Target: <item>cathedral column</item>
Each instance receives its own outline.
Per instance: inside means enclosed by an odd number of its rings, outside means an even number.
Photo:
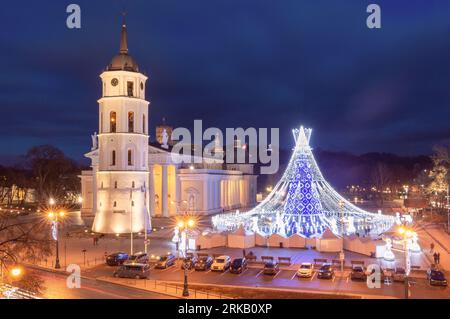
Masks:
[[[208,211],[208,197],[209,193],[208,186],[208,182],[207,177],[203,182],[203,211]]]
[[[167,164],[163,164],[162,167],[162,216],[165,217],[169,217],[168,204],[168,168]]]
[[[149,192],[149,205],[150,213],[152,217],[155,217],[156,214],[155,209],[155,199],[154,180],[154,165],[149,165],[149,179],[148,183],[149,187],[148,186]]]
[[[178,168],[179,167],[175,166],[175,184],[176,182],[175,190],[176,194],[175,196],[177,205],[176,206],[176,210],[177,208],[176,214],[180,214],[183,207],[181,200],[181,183],[180,178],[178,174]]]

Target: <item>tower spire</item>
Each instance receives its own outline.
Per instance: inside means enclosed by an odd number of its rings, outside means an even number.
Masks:
[[[118,51],[122,54],[128,54],[127,34],[126,27],[126,20],[125,22],[126,11],[122,12],[122,25],[121,36],[120,47],[120,51]]]

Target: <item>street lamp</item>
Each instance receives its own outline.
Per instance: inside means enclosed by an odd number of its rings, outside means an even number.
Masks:
[[[11,276],[11,277],[16,279],[20,277],[22,274],[22,268],[18,267],[13,267],[15,268],[12,268],[10,272]]]
[[[345,204],[343,200],[339,201],[340,213],[340,223],[341,229],[340,231],[342,240],[342,244],[339,259],[340,257],[341,267],[341,274],[343,277],[344,267],[344,262],[345,258],[344,249],[344,219],[343,221],[344,209]]]
[[[405,282],[404,280],[405,288],[405,299],[409,299],[409,277],[411,266],[409,251],[409,245],[408,247],[409,240],[415,236],[415,232],[412,230],[404,226],[400,226],[397,231],[402,237],[403,239],[405,258]]]
[[[62,211],[56,212],[51,211],[47,213],[48,219],[52,221],[52,234],[54,241],[55,239],[56,247],[56,252],[55,269],[59,269],[61,268],[59,258],[59,242],[58,237],[59,223],[59,219],[64,217],[66,212]]]
[[[184,279],[183,294],[181,294],[185,297],[189,296],[188,281],[188,265],[187,263],[185,251],[187,250],[188,244],[187,232],[191,229],[192,229],[196,226],[196,222],[193,218],[186,215],[185,215],[178,220],[176,225],[181,233],[181,237],[182,245],[183,249],[182,254],[184,258]]]

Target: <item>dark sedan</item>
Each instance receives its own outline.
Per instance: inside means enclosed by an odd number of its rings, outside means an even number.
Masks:
[[[367,278],[367,276],[366,274],[363,266],[353,266],[351,273],[351,280],[364,280],[364,282]]]
[[[118,253],[114,253],[107,256],[106,261],[107,265],[112,266],[118,266],[123,264],[129,257],[130,256],[126,253],[120,252],[116,252]]]
[[[189,270],[193,268],[197,261],[198,260],[197,257],[193,256],[189,256],[185,258],[184,258],[182,263],[181,264],[181,269],[185,269],[185,268]]]
[[[447,281],[443,272],[438,270],[431,270],[427,275],[430,285],[437,286],[447,286]]]
[[[230,273],[234,273],[238,274],[243,272],[246,268],[247,270],[247,260],[244,258],[237,258],[232,261],[230,268]]]
[[[324,264],[318,271],[317,275],[319,279],[332,279],[334,276],[334,270],[331,264]]]
[[[271,261],[267,262],[266,262],[264,266],[263,273],[266,275],[275,275],[277,274],[279,270],[279,266],[278,263]]]
[[[209,256],[206,256],[199,258],[197,262],[195,263],[194,268],[197,271],[204,271],[208,270],[211,266],[213,262],[213,258]]]

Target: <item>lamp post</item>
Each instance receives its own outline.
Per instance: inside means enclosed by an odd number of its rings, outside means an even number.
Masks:
[[[61,268],[59,258],[59,219],[64,217],[66,212],[62,211],[61,211],[57,213],[50,211],[47,215],[49,219],[50,220],[51,220],[53,224],[52,227],[52,235],[56,245],[56,257],[54,269],[59,269]]]
[[[186,255],[185,251],[187,250],[188,243],[187,232],[195,227],[196,223],[194,219],[186,215],[184,216],[178,220],[177,225],[178,229],[181,231],[181,236],[182,246],[184,250],[182,254],[184,258],[183,263],[184,261],[183,269],[184,267],[184,281],[182,297],[187,297],[189,296],[188,281],[188,264],[186,259]],[[179,246],[179,251],[180,249],[180,244]]]
[[[344,262],[345,258],[344,249],[344,220],[343,222],[344,208],[345,204],[344,201],[341,200],[339,203],[340,211],[340,231],[342,240],[342,244],[340,254],[341,272],[342,276],[343,275],[344,269]]]
[[[448,229],[448,234],[450,234],[450,198],[449,194],[450,190],[450,185],[447,185],[447,203],[448,219],[448,227],[447,231]]]
[[[405,299],[409,299],[409,276],[411,267],[410,263],[411,264],[409,252],[409,247],[408,243],[410,239],[414,236],[414,232],[410,229],[403,226],[402,226],[398,229],[398,233],[402,236],[405,256],[405,278],[404,282],[405,288]]]

